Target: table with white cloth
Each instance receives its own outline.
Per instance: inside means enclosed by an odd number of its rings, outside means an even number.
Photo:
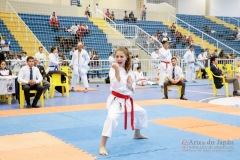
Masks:
[[[16,93],[15,92],[15,79],[18,77],[16,76],[0,76],[0,95],[7,95],[8,97],[8,104],[11,104],[11,98],[12,94]],[[5,100],[5,96],[0,96],[3,97],[4,97]]]

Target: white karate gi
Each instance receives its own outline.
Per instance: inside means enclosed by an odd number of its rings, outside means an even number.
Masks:
[[[119,118],[120,114],[124,114],[124,99],[115,97],[111,94],[110,94],[107,100],[107,102],[106,106],[108,109],[108,114],[103,127],[102,136],[111,137],[112,133],[114,127],[116,127],[118,123],[117,120]],[[127,80],[128,76],[131,76],[134,82],[134,75],[132,71],[130,71],[126,73],[125,69],[121,67],[119,67],[120,73],[120,82],[118,82],[115,76],[115,71],[112,67],[109,72],[110,82],[110,90],[113,91],[117,92],[124,95],[132,95],[133,91],[127,88]],[[147,127],[147,115],[145,110],[141,107],[134,103],[134,125],[135,129],[141,129]],[[130,122],[130,118],[131,106],[130,100],[129,98],[126,102],[127,109],[128,115],[128,121],[129,123]],[[135,81],[132,86],[134,90],[135,88]],[[128,123],[128,128],[132,128],[131,127]]]
[[[99,9],[98,5],[95,5],[95,10],[96,18],[99,18]]]
[[[147,78],[143,76],[143,72],[134,71],[134,75],[136,84],[139,85],[147,85],[148,84],[147,79]]]
[[[46,55],[43,53],[37,52],[34,57],[39,61],[39,65],[44,66],[45,66],[46,59]]]
[[[186,80],[192,82],[190,81],[195,81],[196,77],[196,73],[195,64],[194,65],[195,61],[195,55],[194,51],[190,51],[190,50],[186,52],[184,56],[184,60],[187,64],[186,65]]]
[[[80,58],[79,55],[78,50],[77,50],[73,53],[72,58],[70,65],[71,66],[73,66],[73,72],[72,83],[72,87],[75,87],[77,83],[78,78],[80,75],[84,88],[88,88],[89,86],[88,82],[87,75],[89,68],[88,64],[90,60],[90,58],[86,50],[82,49],[80,53]]]
[[[49,71],[53,71],[58,70],[59,60],[59,58],[58,53],[50,53],[48,59],[49,57],[49,65],[46,71],[47,74]]]
[[[151,55],[151,59],[153,71],[152,76],[153,78],[157,78],[159,65],[160,63],[159,58],[159,54],[154,52],[152,52]]]
[[[171,65],[171,61],[172,55],[169,49],[165,50],[163,47],[159,49],[159,53],[160,53],[159,57],[161,62],[159,66],[160,72],[159,85],[162,86],[163,86],[164,80],[166,75],[166,71],[168,66]]]

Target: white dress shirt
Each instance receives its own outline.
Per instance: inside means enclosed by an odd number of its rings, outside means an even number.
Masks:
[[[22,84],[28,84],[28,83],[30,79],[30,68],[27,64],[26,66],[22,67],[19,72],[18,77],[18,82],[22,82]],[[34,66],[32,68],[33,79],[31,80],[33,80],[37,83],[35,84],[40,84],[38,83],[42,82],[43,78],[38,68]]]
[[[175,80],[177,80],[181,78],[184,78],[182,71],[182,70],[179,66],[175,66],[174,73],[175,71]],[[167,69],[167,77],[168,79],[172,79],[173,77],[173,66],[169,66]]]

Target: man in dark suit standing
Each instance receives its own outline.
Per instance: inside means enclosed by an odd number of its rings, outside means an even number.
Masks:
[[[223,74],[222,75],[222,70],[218,69],[217,66],[218,62],[218,58],[216,56],[212,56],[214,57],[211,57],[211,70],[214,75],[219,76],[224,76],[226,82],[231,83],[233,83],[233,87],[234,91],[233,92],[233,96],[240,96],[240,93],[236,92],[239,90],[239,84],[238,79],[234,77],[230,78]],[[222,80],[223,79],[219,78],[213,76],[214,80],[214,83],[217,89],[218,89],[222,88],[223,84],[222,86]]]

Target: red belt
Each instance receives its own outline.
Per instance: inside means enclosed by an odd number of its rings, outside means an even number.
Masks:
[[[168,68],[168,64],[170,64],[170,62],[162,61],[160,61],[166,64],[166,68]]]
[[[124,111],[125,109],[124,114],[124,129],[127,129],[127,113],[126,100],[129,99],[130,99],[131,105],[131,126],[133,131],[134,129],[134,110],[133,99],[128,95],[124,95],[114,91],[112,91],[112,95],[113,95],[118,98],[121,98],[125,100],[124,105]]]

